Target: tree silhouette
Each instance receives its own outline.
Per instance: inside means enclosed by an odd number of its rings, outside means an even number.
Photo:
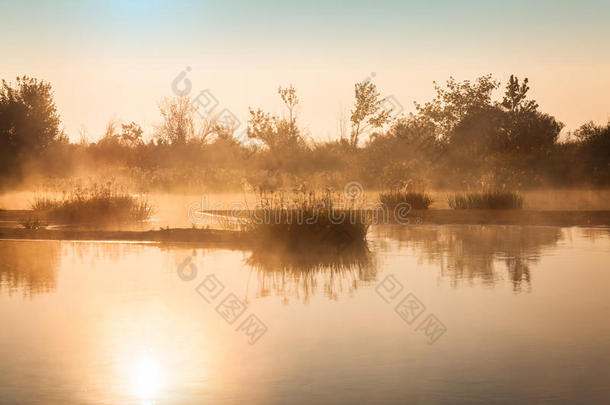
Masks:
[[[351,111],[352,130],[350,136],[350,143],[353,148],[357,147],[360,136],[373,128],[379,128],[389,121],[390,117],[390,111],[383,110],[380,106],[384,99],[380,99],[380,95],[374,83],[370,80],[366,80],[355,84],[355,101],[354,110]]]
[[[178,97],[173,99],[166,98],[159,103],[159,108],[163,121],[156,129],[156,137],[160,142],[175,145],[185,145],[187,141],[193,138],[195,134],[195,126],[193,112],[190,101],[187,97]]]
[[[4,174],[26,159],[40,156],[49,146],[63,137],[63,133],[60,129],[60,118],[53,99],[51,84],[26,76],[16,78],[15,88],[3,79],[0,91],[0,161],[0,169]]]
[[[499,86],[498,82],[494,80],[491,74],[477,78],[473,83],[469,80],[458,82],[451,76],[446,83],[446,88],[443,88],[434,82],[436,96],[432,101],[427,102],[423,105],[415,103],[416,110],[420,119],[425,121],[436,128],[436,138],[444,140],[448,140],[452,132],[468,115],[478,114],[494,106],[491,100],[492,92]]]
[[[284,89],[279,86],[278,93],[289,110],[289,120],[265,113],[260,109],[254,110],[249,108],[250,117],[248,121],[248,137],[259,140],[267,146],[270,150],[275,151],[281,150],[288,151],[293,151],[303,146],[304,142],[296,123],[296,119],[295,108],[299,102],[295,89],[291,86]]]
[[[296,92],[292,84],[287,88],[282,88],[281,85],[278,89],[278,93],[289,111],[289,122],[291,136],[296,134],[296,118],[295,109],[299,102]]]
[[[129,123],[131,124],[122,124],[121,126],[122,130],[120,139],[122,144],[133,147],[139,145],[143,143],[142,139],[143,131],[140,125],[134,122]]]
[[[529,112],[537,110],[538,105],[535,100],[526,100],[527,94],[530,88],[528,85],[528,78],[524,79],[521,85],[519,84],[519,80],[515,75],[511,75],[507,84],[505,94],[501,105],[510,112]]]

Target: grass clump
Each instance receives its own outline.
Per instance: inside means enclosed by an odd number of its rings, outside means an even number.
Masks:
[[[35,217],[26,217],[21,219],[19,223],[26,229],[33,230],[43,228],[45,227],[39,219]]]
[[[491,190],[480,192],[458,193],[452,196],[448,197],[448,203],[451,209],[521,209],[523,206],[523,198],[517,191],[503,190]]]
[[[427,209],[433,201],[431,197],[424,192],[420,192],[408,191],[408,192],[397,190],[393,190],[381,193],[379,196],[379,201],[391,210],[401,203],[408,203],[412,209]]]
[[[38,196],[31,204],[31,209],[38,212],[44,211],[49,219],[60,223],[80,225],[87,224],[111,224],[140,222],[148,220],[153,215],[153,208],[145,197],[133,196],[112,183],[112,181],[103,186],[94,185],[88,188],[76,187],[69,193],[64,193],[63,198],[55,199],[45,196]]]
[[[304,251],[313,245],[325,245],[339,247],[348,246],[355,243],[365,243],[370,220],[367,211],[357,208],[361,202],[347,199],[339,194],[333,195],[329,189],[322,195],[312,191],[308,192],[301,186],[290,195],[282,192],[276,192],[269,196],[264,194],[258,196],[257,206],[251,213],[246,227],[257,239],[263,243],[271,242],[276,243],[284,249]]]

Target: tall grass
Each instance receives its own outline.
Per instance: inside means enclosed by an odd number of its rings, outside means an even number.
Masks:
[[[347,246],[354,243],[365,243],[369,222],[368,213],[357,208],[359,201],[347,201],[339,194],[333,195],[329,190],[321,194],[301,188],[290,194],[276,192],[271,195],[259,194],[256,208],[252,211],[246,228],[262,243],[272,242],[280,245],[284,248],[299,250],[304,250],[315,244],[333,246]]]
[[[37,194],[34,199],[30,204],[31,210],[38,211],[44,211],[49,210],[55,208],[60,204],[59,200],[53,198],[45,195],[41,195]]]
[[[521,209],[523,206],[523,198],[517,191],[501,190],[492,190],[480,192],[458,193],[448,197],[448,203],[451,209]]]
[[[391,210],[395,208],[399,204],[404,203],[408,203],[412,209],[427,209],[433,201],[429,195],[423,192],[408,191],[408,192],[397,190],[391,190],[393,191],[384,192],[379,195],[379,201]]]
[[[46,211],[47,218],[53,221],[69,224],[99,224],[120,223],[139,222],[148,220],[153,215],[153,208],[145,197],[131,195],[109,181],[106,185],[100,186],[96,184],[89,188],[77,187],[60,198],[56,199],[43,195],[37,195],[31,205],[31,209],[35,211]]]

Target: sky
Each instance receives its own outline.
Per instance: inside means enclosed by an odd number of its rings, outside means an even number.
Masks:
[[[285,113],[277,92],[278,86],[294,85],[300,98],[298,121],[310,137],[317,140],[335,139],[340,116],[348,116],[353,102],[354,83],[371,77],[384,97],[393,96],[406,113],[413,111],[413,101],[424,102],[434,97],[433,81],[444,82],[450,75],[461,81],[490,73],[504,83],[511,74],[530,78],[531,96],[538,101],[541,110],[555,116],[571,130],[590,120],[603,124],[610,118],[610,1],[377,1],[117,1],[0,1],[0,78],[13,82],[16,76],[28,75],[50,82],[66,133],[76,142],[83,131],[91,141],[100,138],[109,119],[140,123],[149,137],[160,120],[158,105],[162,98],[175,96],[172,83],[182,72],[190,83],[189,96],[195,97],[205,90],[218,101],[214,111],[229,110],[245,125],[249,106],[281,115]]]

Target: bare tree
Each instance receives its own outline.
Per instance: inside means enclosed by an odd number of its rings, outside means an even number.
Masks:
[[[178,97],[173,99],[165,98],[159,103],[159,107],[163,120],[161,124],[157,126],[155,135],[160,141],[174,145],[183,145],[195,136],[195,126],[193,114],[193,108],[191,107],[190,100],[186,97]]]
[[[296,94],[296,91],[291,83],[290,86],[286,88],[278,87],[278,93],[282,100],[288,109],[289,113],[289,127],[290,135],[294,136],[296,133],[296,114],[295,109],[299,102],[299,100]]]

